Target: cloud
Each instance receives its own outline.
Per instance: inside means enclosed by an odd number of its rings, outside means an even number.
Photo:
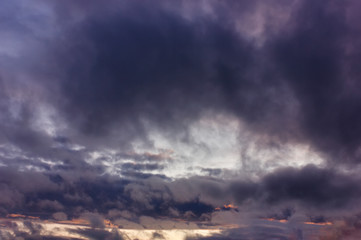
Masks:
[[[266,195],[266,200],[270,202],[284,200],[295,199],[311,204],[320,208],[325,207],[344,207],[347,203],[352,201],[359,196],[360,192],[357,181],[357,178],[354,179],[341,174],[338,174],[330,170],[319,169],[313,166],[307,166],[301,170],[291,169],[286,169],[275,172],[264,178],[264,189],[268,192]]]
[[[52,215],[52,216],[55,220],[62,221],[67,220],[68,217],[67,216],[64,212],[57,212]]]
[[[355,57],[357,51],[350,52],[346,49],[358,44],[359,32],[352,29],[352,25],[347,18],[348,11],[355,3],[351,1],[344,5],[334,1],[327,1],[327,5],[309,1],[302,1],[299,8],[291,19],[290,26],[278,37],[270,41],[271,53],[275,61],[276,68],[278,68],[296,96],[300,105],[300,114],[299,121],[308,140],[319,149],[329,154],[335,161],[344,162],[355,162],[359,161],[358,152],[358,147],[360,143],[360,130],[358,126],[359,118],[359,93],[355,89],[359,75],[353,70],[358,63]]]
[[[157,4],[150,10],[145,10],[143,6],[128,2],[126,6],[118,10],[123,14],[111,14],[107,17],[97,16],[90,16],[88,21],[93,24],[87,23],[76,25],[65,34],[66,45],[62,40],[63,52],[57,53],[59,63],[64,69],[65,75],[60,82],[63,97],[66,101],[64,114],[78,121],[79,126],[85,133],[96,134],[104,131],[115,123],[120,123],[136,135],[141,135],[144,128],[143,120],[152,122],[165,130],[184,128],[189,121],[196,118],[205,108],[214,107],[222,100],[217,89],[221,83],[219,79],[225,70],[230,64],[241,75],[246,63],[250,61],[251,53],[250,45],[246,43],[231,30],[217,22],[196,20],[190,22],[175,12],[168,12],[162,4]]]
[[[118,237],[103,231],[102,218],[109,218],[125,226],[142,227],[176,225],[159,221],[160,217],[179,218],[185,221],[214,220],[229,221],[237,210],[221,210],[225,204],[238,205],[238,211],[257,217],[271,216],[278,219],[290,219],[295,214],[304,213],[312,218],[335,219],[337,214],[352,215],[358,211],[360,198],[359,171],[361,132],[360,65],[360,31],[355,23],[360,21],[359,4],[355,0],[314,2],[310,0],[232,1],[227,2],[211,1],[204,2],[182,1],[175,3],[160,0],[149,3],[111,0],[106,6],[90,0],[86,5],[79,2],[29,3],[5,1],[0,4],[0,17],[8,20],[0,22],[0,29],[4,34],[0,44],[0,160],[0,213],[37,213],[43,218],[66,219],[81,216],[93,221],[93,229],[81,233],[85,236],[96,234],[99,238]],[[267,230],[254,228],[254,239],[269,237],[284,239],[288,233],[274,226]],[[225,231],[223,235],[231,239],[236,235],[247,237],[250,233],[243,229]],[[233,125],[223,131],[220,125]],[[203,122],[211,127],[200,129]],[[214,164],[212,156],[221,163]],[[222,132],[219,136],[208,132]],[[223,145],[223,139],[232,140]]]
[[[20,58],[11,57],[18,69],[11,68],[1,74],[5,94],[1,101],[5,112],[0,126],[3,130],[3,141],[19,147],[29,154],[55,159],[62,158],[65,152],[53,152],[54,139],[65,138],[90,150],[106,146],[119,147],[129,150],[133,140],[140,140],[150,145],[149,136],[150,131],[159,131],[171,138],[187,139],[190,124],[209,112],[233,115],[246,124],[253,134],[264,136],[265,142],[258,144],[267,149],[267,141],[282,146],[285,142],[310,145],[313,150],[326,153],[325,158],[340,162],[357,162],[359,141],[358,119],[357,64],[357,50],[359,34],[350,21],[358,16],[351,10],[356,3],[352,1],[342,4],[330,0],[322,4],[306,0],[287,4],[283,1],[268,3],[257,1],[245,1],[229,4],[212,1],[206,4],[183,1],[173,5],[163,1],[158,1],[150,7],[133,1],[114,1],[103,7],[93,1],[86,7],[78,3],[65,3],[41,4],[31,10],[42,14],[24,13],[29,22],[14,18],[2,27],[16,34],[22,34],[43,44],[34,44],[39,52],[21,51],[20,56],[28,58],[32,68]],[[9,13],[22,12],[20,5],[5,2]],[[39,19],[47,19],[43,33],[34,27]],[[30,77],[28,89],[22,88],[21,74]],[[49,31],[53,26],[57,26],[58,31]],[[265,13],[263,9],[270,9],[272,13]],[[199,9],[196,14],[191,7]],[[23,2],[24,7],[31,8]],[[49,132],[55,136],[49,137]]]
[[[110,232],[106,230],[98,229],[80,229],[73,232],[79,234],[84,237],[87,237],[88,239],[97,240],[104,240],[102,239],[111,240],[123,240],[124,238],[116,231]]]
[[[350,215],[357,209],[361,194],[361,190],[358,183],[360,178],[356,175],[343,173],[335,170],[319,168],[311,164],[301,169],[291,168],[279,169],[256,180],[244,180],[240,179],[222,180],[209,177],[196,177],[172,180],[153,176],[145,179],[121,180],[110,175],[88,177],[84,175],[69,179],[58,177],[58,181],[45,173],[29,172],[20,173],[16,171],[11,172],[8,168],[1,168],[4,174],[1,180],[1,200],[4,207],[1,211],[5,214],[21,211],[28,215],[35,213],[42,218],[76,218],[97,219],[93,216],[112,219],[124,218],[133,221],[142,215],[157,218],[161,217],[178,218],[190,220],[210,219],[211,214],[217,212],[216,208],[232,203],[238,207],[237,212],[251,213],[264,217],[275,217],[279,219],[287,219],[296,212],[300,211],[313,217],[322,216],[328,216],[332,219],[337,213]],[[36,185],[27,185],[29,177],[40,182]]]

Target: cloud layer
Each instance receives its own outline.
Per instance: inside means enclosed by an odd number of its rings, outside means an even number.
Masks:
[[[214,209],[231,203],[253,217],[274,217],[287,219],[296,212],[312,217],[333,218],[349,217],[360,210],[357,203],[360,199],[359,171],[361,131],[360,69],[360,15],[357,10],[361,5],[355,0],[317,2],[309,0],[233,1],[160,1],[148,2],[111,0],[105,6],[93,1],[56,1],[52,3],[39,0],[34,3],[6,1],[0,3],[0,30],[2,34],[0,45],[0,211],[4,216],[15,212],[62,220],[93,214],[128,224],[141,225],[141,217],[151,217],[158,225],[159,218],[181,219],[185,221],[210,222],[220,213]],[[222,216],[223,212],[234,211],[223,207]]]

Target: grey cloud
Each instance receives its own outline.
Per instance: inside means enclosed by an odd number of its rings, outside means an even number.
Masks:
[[[22,72],[41,78],[30,82],[44,95],[35,100],[27,96],[19,120],[11,119],[8,111],[2,127],[5,140],[33,154],[57,158],[58,153],[49,148],[54,143],[51,138],[32,129],[33,109],[40,102],[46,101],[56,109],[69,125],[64,133],[92,149],[95,145],[129,146],[132,139],[137,138],[146,141],[149,129],[156,128],[172,136],[177,133],[187,139],[187,128],[192,121],[197,119],[206,111],[237,115],[255,133],[264,134],[281,144],[286,141],[310,144],[316,149],[329,154],[328,157],[340,162],[357,162],[359,141],[357,91],[351,86],[357,86],[357,50],[351,53],[348,48],[356,49],[359,34],[349,21],[358,15],[350,11],[355,1],[349,1],[343,5],[331,0],[321,4],[305,0],[293,4],[272,0],[272,4],[256,1],[239,1],[230,3],[208,2],[206,6],[188,1],[181,1],[178,8],[164,1],[158,1],[149,8],[136,2],[127,1],[122,3],[115,1],[106,6],[100,6],[94,1],[85,6],[79,3],[55,3],[41,6],[49,15],[39,15],[40,18],[51,18],[58,26],[58,31],[51,32],[48,38],[38,38],[45,43],[41,53],[23,52],[36,65],[31,72],[22,65],[18,65]],[[265,16],[269,25],[263,29],[265,37],[262,45],[256,44],[242,24],[236,25],[242,19],[251,25],[247,12],[258,13],[265,7],[278,11],[284,5],[285,15],[292,12],[285,27],[275,30],[282,23],[273,14]],[[33,27],[38,22],[32,19],[30,26],[16,18],[10,18],[14,21],[7,26],[15,31],[20,32],[21,27],[28,27],[33,39],[38,34]],[[8,73],[3,73],[4,86],[14,88]],[[3,6],[10,7],[11,13],[21,10],[15,3],[5,2]],[[189,6],[195,6],[201,10],[198,16]],[[44,81],[45,76],[52,76],[53,81]],[[18,91],[24,94],[25,89],[17,86]],[[12,97],[6,96],[1,103]],[[212,12],[206,13],[207,6]]]
[[[359,63],[354,56],[358,54],[357,50],[350,52],[346,49],[357,44],[361,32],[353,29],[352,24],[347,19],[347,14],[356,2],[351,0],[344,5],[339,2],[330,0],[325,3],[310,1],[301,1],[300,7],[291,19],[290,26],[281,35],[270,41],[271,52],[275,60],[275,67],[279,69],[294,93],[300,105],[300,114],[299,121],[302,130],[306,135],[307,140],[319,149],[329,154],[329,157],[339,162],[359,162],[358,149],[360,143],[359,110],[359,93],[354,88],[359,85],[359,74],[353,70]]]
[[[328,215],[332,218],[336,212],[348,214],[357,209],[357,202],[361,196],[361,190],[358,183],[360,178],[355,175],[347,175],[335,170],[318,168],[312,164],[301,169],[289,168],[280,169],[268,174],[256,181],[244,180],[223,180],[207,177],[195,177],[184,179],[171,180],[153,176],[145,179],[121,180],[115,177],[107,175],[100,177],[94,172],[93,176],[81,175],[76,178],[66,178],[50,176],[44,173],[27,172],[21,173],[4,168],[1,183],[1,196],[0,201],[7,207],[2,210],[3,214],[19,211],[26,214],[36,212],[43,218],[51,218],[61,210],[71,218],[80,216],[89,212],[97,213],[101,216],[115,219],[122,217],[131,220],[139,214],[157,217],[180,217],[186,219],[203,219],[214,211],[216,207],[221,207],[225,204],[233,203],[238,206],[238,211],[253,211],[263,213],[263,217],[274,217],[282,219],[287,219],[296,211],[306,212],[315,217]],[[27,183],[29,178],[33,179],[33,183]],[[131,211],[126,215],[124,210]],[[114,208],[122,212],[117,213]],[[223,211],[232,209],[223,208]]]
[[[52,216],[55,220],[62,221],[67,220],[68,217],[66,216],[68,215],[63,212],[57,212],[52,215]]]
[[[122,240],[124,239],[116,230],[112,232],[106,231],[108,230],[98,229],[80,229],[78,230],[74,230],[74,232],[88,238],[88,239],[97,240]]]
[[[0,213],[4,215],[11,212],[39,213],[43,217],[63,218],[59,211],[71,217],[90,212],[115,219],[124,218],[130,222],[141,215],[150,217],[169,216],[187,219],[209,219],[215,207],[231,203],[260,212],[267,208],[281,210],[288,206],[323,217],[338,211],[349,214],[357,209],[361,191],[357,174],[349,174],[339,170],[340,165],[347,163],[357,167],[360,159],[361,127],[360,82],[360,32],[355,23],[359,22],[358,3],[352,0],[343,2],[332,0],[317,2],[309,0],[280,1],[251,1],[209,2],[202,4],[193,1],[140,3],[133,1],[111,1],[105,7],[94,0],[84,4],[76,2],[43,3],[32,8],[28,3],[2,2],[0,9],[0,29],[6,35],[0,42],[1,81],[0,86],[0,124],[1,164],[6,166],[0,167]],[[201,170],[210,176],[173,179],[151,171],[161,170],[177,159],[171,151],[145,152],[134,152],[132,140],[141,140],[147,147],[156,148],[148,136],[152,131],[161,132],[168,138],[178,138],[184,143],[193,144],[188,127],[207,112],[235,116],[252,134],[261,136],[263,141],[256,142],[260,148],[270,148],[282,151],[283,144],[305,144],[318,153],[327,161],[323,167],[311,165],[298,168],[281,168],[267,173],[260,171],[255,179],[236,178],[226,179],[221,169],[209,169],[206,162]],[[135,163],[117,162],[120,169],[115,169],[122,177],[107,175],[105,167],[106,157],[101,157],[92,163],[88,160],[90,152],[100,152],[106,147],[118,149],[112,161],[125,160]],[[58,127],[62,121],[65,127],[50,136],[35,124],[41,117],[37,110],[45,103],[54,110],[54,124]],[[254,228],[256,239],[268,237],[285,239],[285,233],[276,229]],[[97,234],[98,238],[117,237],[93,228],[82,235]],[[236,235],[247,237],[247,233],[240,229],[224,233],[230,240]],[[240,136],[240,152],[247,148],[247,136]],[[278,218],[288,218],[294,212],[273,215]],[[129,214],[108,211],[112,209],[129,210]],[[263,15],[262,9],[271,9],[273,13]],[[73,150],[76,144],[82,145],[82,150]],[[247,161],[247,155],[241,155],[242,160]],[[5,45],[15,41],[19,45]]]
[[[121,165],[121,168],[127,170],[135,170],[137,171],[142,170],[160,170],[164,168],[164,166],[159,164],[147,164],[129,163],[125,163]]]
[[[217,81],[217,74],[218,65],[239,64],[244,68],[243,63],[247,62],[250,54],[244,43],[236,34],[217,23],[198,21],[190,24],[180,16],[166,12],[161,5],[145,12],[142,6],[132,5],[131,14],[112,14],[107,18],[98,17],[88,20],[93,23],[78,26],[72,31],[68,32],[70,46],[61,56],[68,57],[73,56],[70,61],[59,57],[59,61],[70,63],[64,66],[67,74],[61,83],[67,104],[64,113],[80,121],[80,126],[85,132],[97,134],[113,123],[120,120],[124,126],[138,134],[142,134],[143,125],[140,118],[144,118],[160,125],[164,130],[178,126],[182,127],[192,118],[198,116],[204,106],[217,103]],[[214,55],[206,60],[208,50]],[[75,38],[79,41],[70,41]]]
[[[43,9],[46,14],[38,15],[39,19],[48,18],[57,24],[59,30],[50,32],[48,38],[38,37],[44,44],[41,53],[27,52],[21,53],[37,66],[31,71],[22,65],[18,65],[20,71],[39,78],[30,82],[44,95],[36,100],[27,97],[19,120],[3,123],[4,140],[36,154],[49,154],[49,146],[53,143],[49,137],[31,129],[32,105],[46,101],[56,109],[69,125],[66,133],[90,147],[100,143],[126,146],[132,138],[146,139],[149,128],[156,128],[162,131],[186,135],[187,125],[207,111],[232,114],[247,122],[249,129],[280,141],[299,142],[309,144],[339,162],[357,162],[359,141],[358,118],[358,93],[353,86],[358,86],[357,53],[359,34],[350,21],[358,16],[350,10],[356,4],[353,0],[343,4],[330,0],[321,4],[305,0],[293,5],[282,0],[266,4],[258,1],[240,1],[229,3],[209,2],[206,6],[188,1],[183,1],[173,6],[164,1],[158,1],[150,7],[131,1],[122,2],[112,1],[108,6],[100,6],[95,1],[86,6],[79,3],[66,2],[41,5],[33,11]],[[280,19],[273,15],[266,15],[268,25],[262,30],[265,37],[262,45],[257,45],[242,24],[236,25],[242,19],[251,25],[247,12],[258,13],[265,7],[277,11],[284,5],[285,15],[292,12],[285,27],[275,30],[280,24]],[[34,26],[41,21],[29,13],[29,22],[22,21],[15,15],[4,27],[17,32],[26,27],[33,39],[39,35]],[[20,6],[6,1],[3,6],[10,9],[5,15],[21,10]],[[4,85],[13,89],[16,84],[10,84],[11,74],[6,72],[3,76]],[[189,6],[195,6],[201,10],[198,16]],[[18,82],[18,91],[24,95],[25,91]],[[106,137],[95,143],[91,141],[101,136]],[[44,81],[48,76],[55,81]],[[49,24],[43,28],[50,30]],[[15,61],[24,64],[19,58]],[[211,13],[206,13],[207,6]]]
[[[111,12],[107,7],[101,8],[101,12],[110,12],[105,16],[90,11],[83,20],[68,26],[60,43],[55,43],[53,57],[65,74],[59,77],[60,93],[65,103],[57,106],[75,126],[90,136],[113,134],[129,139],[136,137],[147,138],[147,123],[164,131],[183,132],[192,121],[200,117],[204,111],[227,112],[238,116],[249,124],[253,131],[266,134],[280,141],[294,141],[313,145],[318,150],[331,154],[333,159],[346,159],[357,162],[357,149],[359,144],[357,95],[347,83],[357,84],[357,71],[344,69],[356,69],[357,58],[346,51],[346,46],[355,46],[358,34],[346,19],[346,12],[354,3],[350,1],[342,6],[333,0],[321,4],[306,0],[294,5],[287,27],[272,34],[265,29],[265,34],[270,34],[260,48],[235,29],[231,16],[222,16],[222,11],[229,12],[256,11],[263,3],[238,2],[233,5],[221,4],[217,12],[213,7],[218,3],[210,3],[216,17],[205,15],[186,19],[182,7],[177,12],[161,0],[150,9],[133,2],[113,3],[118,12]],[[78,9],[75,4],[69,4],[69,8]],[[277,6],[283,1],[274,1]],[[183,7],[190,3],[185,1]]]

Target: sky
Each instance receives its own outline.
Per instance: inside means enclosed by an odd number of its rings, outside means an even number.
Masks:
[[[0,239],[177,239],[233,239],[326,240],[361,239],[361,36],[361,2],[357,0],[266,0],[174,0],[134,1],[128,0],[87,1],[75,0],[2,0],[0,4]],[[54,236],[53,226],[66,235]]]

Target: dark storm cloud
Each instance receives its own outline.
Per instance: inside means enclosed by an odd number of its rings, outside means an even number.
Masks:
[[[296,11],[290,22],[290,27],[279,36],[271,40],[271,46],[277,68],[279,68],[295,94],[300,104],[301,111],[299,120],[302,128],[311,142],[320,149],[328,153],[339,162],[359,161],[358,150],[361,138],[360,117],[360,93],[357,89],[359,85],[360,73],[354,70],[360,68],[359,51],[355,46],[359,46],[360,30],[354,28],[354,22],[350,22],[350,8],[354,7],[355,1],[348,1],[343,3],[336,1],[317,2],[313,1],[302,1],[300,9]]]
[[[173,6],[166,1],[159,1],[153,4],[130,1],[121,2],[113,1],[101,7],[94,1],[83,4],[79,2],[42,3],[31,9],[38,14],[23,11],[31,6],[7,2],[2,3],[5,9],[9,8],[5,15],[11,19],[5,26],[21,37],[26,36],[36,43],[21,42],[20,46],[28,46],[33,51],[21,51],[16,48],[10,49],[20,57],[11,57],[15,67],[4,70],[5,86],[13,91],[17,89],[23,101],[19,105],[21,109],[18,119],[14,119],[9,111],[5,114],[4,125],[0,126],[6,134],[5,140],[29,152],[54,158],[56,154],[49,156],[52,138],[33,129],[33,123],[39,117],[35,111],[40,103],[46,102],[55,107],[61,117],[65,117],[70,128],[64,132],[91,147],[91,136],[110,134],[114,138],[104,139],[97,144],[130,145],[129,141],[135,138],[145,139],[150,126],[156,126],[164,132],[181,132],[187,138],[186,130],[190,122],[197,119],[207,110],[224,112],[231,111],[244,118],[257,123],[269,115],[260,110],[274,109],[273,94],[261,85],[263,81],[254,71],[261,68],[257,63],[259,58],[256,47],[235,31],[233,21],[226,16],[229,9],[235,15],[236,10],[242,12],[249,10],[255,11],[256,4],[251,1],[235,2],[231,6],[214,2],[210,3],[211,8],[219,9],[212,14],[203,13],[198,16],[189,9],[194,5],[204,11],[202,5],[186,1],[181,1]],[[19,75],[27,75],[30,89],[23,87],[24,81]],[[8,110],[15,107],[10,100],[7,104]],[[11,92],[4,101],[14,99]],[[86,136],[77,136],[79,128]],[[39,94],[33,89],[42,89]]]
[[[313,166],[307,166],[301,170],[291,169],[286,169],[277,171],[269,175],[264,178],[264,188],[267,192],[266,199],[269,202],[277,201],[298,200],[319,207],[317,208],[328,207],[343,207],[348,203],[353,201],[360,196],[360,188],[357,180],[344,175],[336,174],[333,171],[320,169]]]
[[[1,209],[3,217],[7,213],[23,213],[27,215],[39,216],[43,219],[83,218],[90,222],[92,229],[78,229],[75,233],[96,239],[122,237],[116,232],[110,233],[104,229],[103,219],[110,219],[113,223],[122,225],[161,229],[176,228],[176,222],[171,222],[174,218],[197,222],[207,220],[210,224],[214,221],[220,223],[237,222],[237,216],[245,216],[251,227],[223,231],[222,233],[206,239],[247,239],[251,236],[255,239],[275,238],[286,239],[291,236],[297,236],[297,224],[292,220],[296,214],[305,214],[309,217],[300,221],[324,222],[330,219],[341,219],[335,212],[339,211],[351,217],[351,222],[333,229],[335,233],[344,234],[349,228],[357,234],[359,229],[356,203],[360,200],[361,194],[358,176],[322,169],[311,165],[302,169],[286,168],[269,174],[257,181],[228,181],[205,177],[196,177],[172,181],[154,177],[142,180],[130,181],[119,181],[116,177],[106,176],[98,177],[80,176],[76,179],[67,180],[67,178],[48,176],[42,173],[19,173],[6,168],[2,168],[3,177],[0,182],[0,202],[6,209]],[[229,210],[231,219],[227,220],[226,210],[216,211],[214,207],[219,207],[230,202],[240,206],[240,211]],[[256,220],[260,217],[271,217],[277,219],[288,219],[290,226],[275,222],[270,223],[265,220]],[[28,236],[28,233],[18,230],[18,236]],[[26,227],[34,231],[33,237],[40,236],[30,225]],[[28,179],[38,182],[34,185],[29,185]],[[245,215],[253,212],[257,215],[249,218]],[[184,224],[178,228],[192,227]],[[224,220],[215,216],[225,216]],[[288,205],[296,208],[284,208]]]
[[[110,134],[127,141],[135,137],[147,138],[148,126],[155,127],[164,133],[171,132],[168,137],[174,138],[174,133],[183,134],[187,141],[187,128],[191,122],[198,119],[206,112],[231,113],[250,123],[252,129],[263,132],[286,134],[279,126],[289,129],[295,124],[290,122],[288,114],[289,107],[283,105],[281,99],[285,101],[292,97],[286,91],[287,87],[275,77],[260,49],[235,30],[234,23],[221,14],[217,17],[209,15],[192,15],[191,19],[185,18],[183,10],[169,9],[164,2],[159,2],[151,7],[141,5],[136,2],[127,2],[115,11],[106,11],[107,15],[90,14],[82,21],[68,28],[61,39],[54,47],[53,56],[64,74],[60,76],[60,93],[64,100],[61,110],[73,124],[89,137]],[[254,9],[248,0],[234,5],[239,10]],[[222,11],[234,7],[221,5]]]
[[[94,136],[113,130],[120,136],[130,139],[136,136],[147,137],[147,123],[165,131],[186,130],[189,123],[201,116],[204,111],[227,112],[238,116],[256,132],[265,133],[279,140],[298,141],[310,144],[340,162],[357,162],[361,133],[359,125],[360,119],[360,95],[357,89],[359,77],[357,51],[359,31],[353,27],[349,17],[353,2],[341,3],[331,0],[321,3],[304,0],[296,4],[285,28],[275,33],[272,23],[265,32],[266,40],[262,46],[258,46],[236,30],[235,25],[239,19],[232,15],[225,17],[221,11],[235,12],[231,5],[223,4],[213,15],[194,15],[189,19],[185,18],[183,8],[177,12],[161,1],[151,7],[133,2],[114,4],[116,11],[111,11],[105,7],[100,10],[109,14],[97,14],[89,10],[82,20],[66,28],[64,35],[54,48],[53,57],[65,74],[60,76],[60,94],[64,99],[63,114],[85,133]],[[261,3],[251,4],[247,1],[237,2],[234,8],[255,11]],[[73,5],[68,5],[69,9],[78,9]]]
[[[48,100],[67,121],[69,129],[64,132],[92,148],[91,137],[112,135],[96,144],[126,146],[134,138],[147,139],[148,129],[155,127],[163,132],[180,133],[187,139],[187,128],[192,121],[198,119],[206,111],[236,115],[253,131],[278,140],[310,144],[315,148],[329,154],[328,157],[340,162],[357,162],[361,131],[358,125],[360,121],[358,54],[360,34],[353,21],[359,16],[351,9],[356,4],[353,0],[342,3],[331,0],[321,3],[305,0],[291,5],[281,1],[272,1],[272,5],[256,1],[209,2],[206,7],[189,1],[182,1],[173,5],[163,1],[150,4],[131,1],[119,2],[114,0],[106,6],[100,6],[93,1],[85,5],[78,2],[65,2],[39,6],[38,10],[43,8],[55,16],[28,14],[29,22],[16,18],[2,27],[18,34],[26,27],[26,36],[43,43],[43,49],[37,53],[22,51],[28,62],[13,57],[21,73],[30,75],[32,84],[43,87],[43,96],[38,102]],[[51,138],[34,130],[32,124],[36,116],[33,111],[38,101],[21,103],[21,109],[18,119],[12,119],[8,108],[0,127],[4,130],[2,139],[31,152],[49,155],[49,146],[53,143]],[[290,16],[287,22],[281,24],[275,16],[266,14],[267,23],[262,33],[263,43],[259,44],[243,27],[248,24],[257,24],[262,18],[251,20],[245,12],[257,14],[264,7],[277,11],[282,5]],[[49,31],[48,35],[33,28],[37,22],[47,17],[57,26],[57,31]],[[3,75],[6,88],[19,86],[10,82],[11,77],[17,79],[10,67]],[[10,14],[19,10],[16,4],[5,2]],[[191,6],[201,9],[198,14],[191,10]],[[12,94],[7,94],[2,103],[10,99]],[[43,25],[44,29],[49,30],[51,23]],[[77,128],[85,135],[79,137]],[[24,61],[34,65],[31,69]],[[211,9],[211,13],[206,12],[207,7]]]
[[[156,217],[175,217],[188,220],[211,219],[214,209],[230,203],[248,207],[256,212],[280,219],[289,219],[296,211],[304,211],[324,219],[326,214],[337,211],[356,211],[361,195],[358,176],[340,171],[337,163],[358,163],[360,158],[361,125],[360,58],[360,38],[358,4],[354,1],[327,0],[320,2],[301,0],[289,5],[282,1],[233,1],[220,3],[212,0],[206,8],[186,0],[173,6],[166,1],[143,3],[132,1],[111,1],[105,7],[94,1],[85,4],[73,1],[41,5],[37,10],[48,14],[26,14],[25,7],[6,1],[0,4],[0,16],[9,21],[0,21],[0,31],[6,33],[1,45],[16,39],[22,47],[18,48],[14,45],[0,49],[0,134],[1,164],[6,166],[0,168],[0,214],[5,215],[14,212],[35,213],[44,218],[70,218],[93,214],[118,220],[122,218],[139,225],[141,215]],[[322,153],[332,166],[277,169],[270,173],[262,173],[257,180],[222,179],[223,169],[209,168],[206,161],[200,170],[209,177],[197,176],[175,179],[151,172],[166,169],[169,163],[177,160],[171,151],[138,153],[128,149],[133,139],[140,139],[153,148],[155,144],[146,140],[151,130],[159,131],[170,139],[181,134],[181,141],[194,144],[188,131],[190,124],[209,112],[237,117],[252,134],[259,135],[266,140],[255,143],[261,147],[282,150],[284,143],[303,143]],[[287,22],[282,24],[269,15],[262,31],[261,40],[244,29],[245,25],[256,25],[261,8],[275,10],[283,4],[289,8]],[[272,238],[285,239],[288,235],[277,227],[268,229],[262,227],[253,229],[251,233],[238,229],[225,232],[226,239],[242,239],[252,235],[256,239]],[[60,126],[60,119],[65,122],[66,129],[51,135],[43,131],[44,122],[36,123],[41,117],[37,108],[45,102],[57,113],[55,125]],[[77,231],[85,236],[112,239],[118,237],[94,224],[93,229]],[[123,178],[107,175],[104,163],[117,163],[121,170],[115,169]],[[117,147],[117,153],[110,157],[101,154],[104,147]],[[111,215],[115,209],[129,211],[128,217]],[[102,155],[91,164],[87,162],[92,151]],[[202,11],[198,13],[191,10],[190,5]],[[36,228],[26,227],[37,236]]]
[[[66,33],[66,49],[59,53],[59,60],[65,69],[66,75],[61,84],[63,93],[67,102],[65,110],[66,114],[73,119],[78,119],[84,131],[88,133],[101,132],[110,124],[119,121],[125,126],[136,131],[142,131],[142,120],[151,121],[166,129],[183,127],[188,121],[197,117],[206,108],[212,107],[224,100],[219,95],[218,87],[228,88],[236,74],[240,78],[251,60],[251,45],[245,42],[226,26],[208,19],[198,19],[193,22],[188,21],[178,14],[165,11],[161,6],[156,5],[151,9],[146,9],[136,4],[130,7],[129,13],[121,9],[119,13],[112,13],[108,16],[102,17],[97,16],[90,19]]]
[[[181,202],[186,202],[194,199],[215,206],[224,204],[228,201],[233,202],[239,206],[250,201],[254,202],[258,207],[265,206],[279,205],[284,206],[291,202],[299,204],[303,207],[321,210],[324,209],[341,209],[350,207],[355,204],[361,195],[361,190],[358,183],[359,179],[358,176],[353,174],[347,175],[334,170],[320,168],[313,165],[309,165],[301,169],[291,168],[286,168],[280,169],[266,175],[258,181],[249,181],[245,180],[231,181],[220,181],[215,179],[203,177],[196,177],[185,180],[180,179],[170,184],[169,189],[173,194],[173,198]],[[293,209],[284,209],[282,215],[286,217],[292,215]]]
[[[293,215],[296,210],[310,212],[310,216],[321,216],[329,211],[353,211],[361,196],[361,190],[358,183],[359,177],[340,173],[336,171],[326,170],[311,165],[301,169],[287,168],[270,173],[258,181],[232,180],[221,180],[208,177],[194,177],[187,179],[170,180],[154,176],[129,180],[120,180],[116,177],[104,175],[100,177],[97,173],[85,173],[74,178],[69,178],[65,172],[57,176],[27,171],[22,173],[8,168],[1,168],[0,187],[0,202],[3,207],[0,212],[4,215],[16,212],[32,215],[33,213],[43,218],[49,218],[60,211],[69,218],[85,216],[95,220],[95,216],[100,216],[114,218],[114,214],[110,214],[114,209],[130,211],[137,216],[144,215],[159,217],[171,216],[191,220],[201,219],[214,212],[216,207],[221,207],[225,204],[234,203],[242,209],[243,205],[248,206],[248,211],[259,211],[263,217],[275,217],[279,219],[286,219]],[[295,205],[296,209],[286,207]]]

